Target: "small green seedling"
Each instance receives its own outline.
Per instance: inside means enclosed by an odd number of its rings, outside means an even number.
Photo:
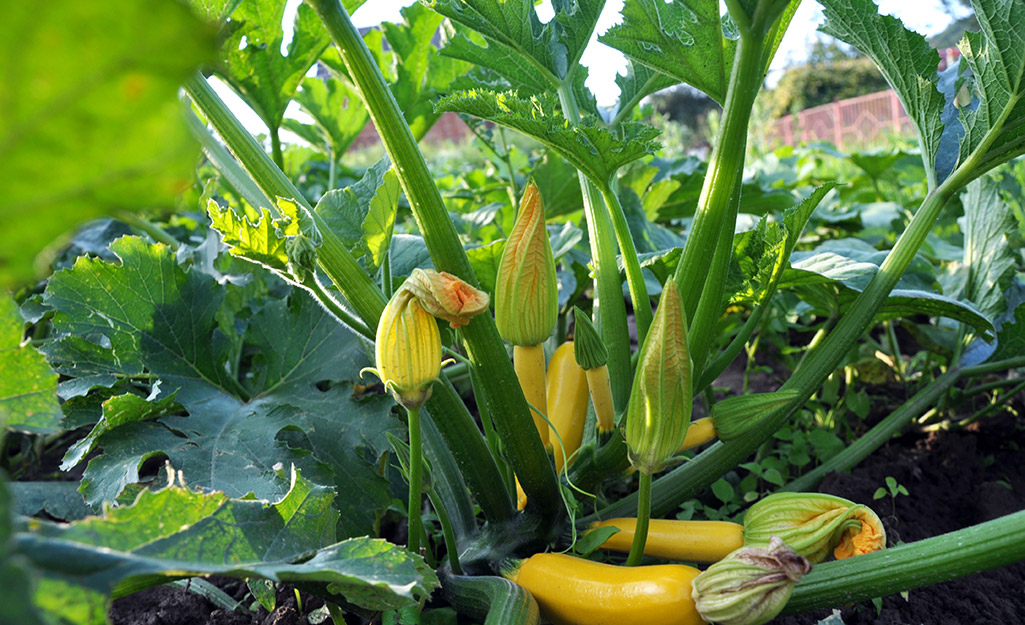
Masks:
[[[908,496],[910,494],[905,487],[897,483],[896,479],[891,476],[887,476],[885,479],[886,487],[881,487],[877,489],[873,495],[873,499],[876,500],[881,499],[889,495],[892,501],[894,501],[898,495]]]

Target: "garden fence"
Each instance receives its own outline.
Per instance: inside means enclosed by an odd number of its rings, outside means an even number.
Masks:
[[[910,121],[894,90],[880,92],[843,100],[807,109],[796,114],[783,117],[774,123],[766,138],[771,147],[819,141],[831,142],[841,150],[846,146],[864,146],[880,139],[890,138],[894,135],[910,135],[913,131]]]

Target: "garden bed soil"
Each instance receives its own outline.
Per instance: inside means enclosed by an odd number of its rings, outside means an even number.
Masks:
[[[990,520],[1025,508],[1025,417],[1007,415],[977,423],[961,430],[903,434],[865,460],[849,475],[829,474],[818,490],[872,506],[883,518],[890,544],[915,541]],[[1017,625],[1025,622],[1025,562],[910,592],[906,600],[898,594],[884,599],[880,613],[870,602],[841,607],[840,614],[844,625]],[[322,605],[317,598],[304,595],[301,615],[292,588],[281,589],[275,611],[225,611],[199,595],[178,587],[165,586],[153,588],[115,601],[109,615],[114,625],[306,625],[306,614]],[[776,625],[814,625],[833,614],[831,609],[814,613],[777,619]],[[909,495],[873,500],[873,495],[889,475],[908,490]],[[217,584],[236,600],[249,601],[244,583],[226,579]]]

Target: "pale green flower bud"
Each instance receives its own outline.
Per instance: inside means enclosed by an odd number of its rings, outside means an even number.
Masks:
[[[495,315],[497,327],[502,338],[517,346],[535,346],[548,339],[556,324],[558,313],[558,292],[554,258],[546,228],[542,198],[536,185],[530,180],[525,190],[514,226],[508,238],[498,268],[495,293]]]
[[[692,403],[691,373],[692,365],[686,338],[686,323],[682,298],[674,281],[667,280],[655,317],[641,349],[627,409],[626,436],[631,464],[639,471],[650,474],[661,470],[684,442],[690,422]]]
[[[777,537],[773,537],[767,548],[745,547],[735,551],[700,574],[692,581],[692,597],[699,613],[705,621],[722,625],[761,625],[771,620],[785,607],[795,584],[813,568],[810,563],[787,546]]]
[[[813,493],[777,493],[765,497],[750,508],[744,518],[745,545],[767,544],[773,536],[778,536],[799,554],[815,564],[824,561],[831,552],[839,559],[883,549],[886,542],[885,531],[879,517],[869,508],[836,496]]]

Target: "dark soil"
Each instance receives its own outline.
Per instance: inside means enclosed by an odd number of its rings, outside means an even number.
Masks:
[[[861,463],[850,475],[830,474],[818,490],[872,506],[883,519],[890,546],[900,541],[912,542],[977,524],[1025,509],[1025,418],[1007,416],[970,425],[966,430],[903,435]],[[911,591],[907,600],[898,595],[885,598],[880,612],[869,602],[843,607],[841,616],[845,625],[1019,625],[1025,622],[1025,563],[1018,564]],[[890,475],[908,490],[910,495],[872,501],[872,495]],[[777,619],[778,625],[814,625],[831,614],[832,609],[816,613]]]
[[[301,613],[293,588],[287,587],[278,590],[275,607],[271,613],[259,606],[254,611],[247,608],[254,600],[245,583],[231,578],[214,579],[210,580],[243,606],[233,611],[221,608],[195,592],[179,586],[158,586],[128,596],[115,601],[108,615],[112,625],[307,625],[309,613],[323,606],[323,600],[313,595],[303,594]]]

